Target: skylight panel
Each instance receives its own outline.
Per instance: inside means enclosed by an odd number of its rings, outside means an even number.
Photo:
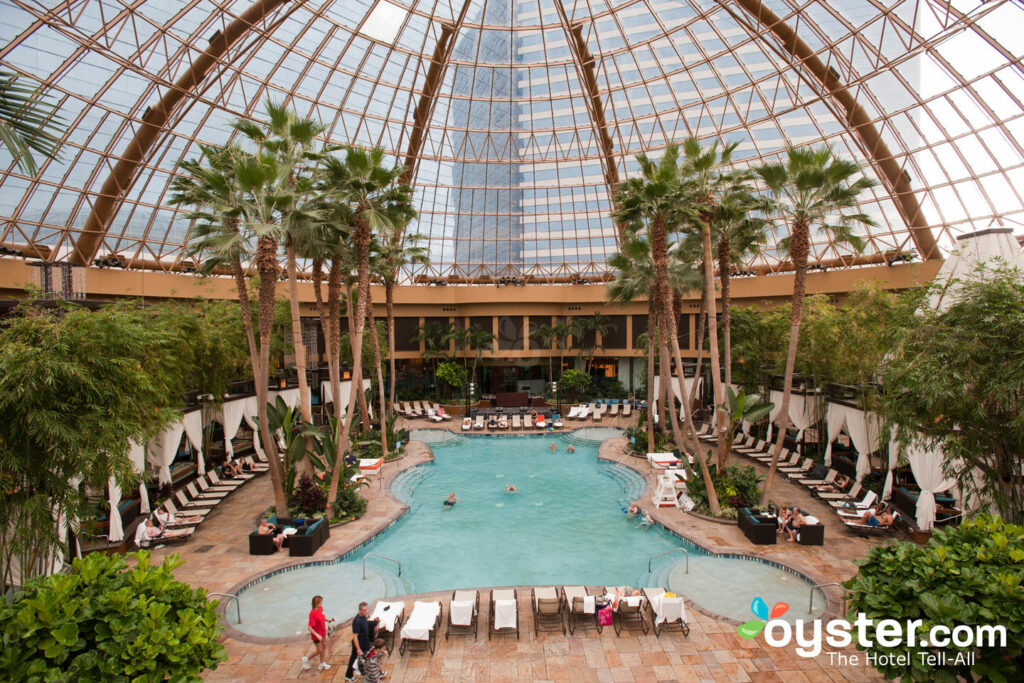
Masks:
[[[378,4],[364,23],[362,32],[366,35],[379,41],[389,44],[393,43],[408,13],[406,9],[389,2],[383,1]]]

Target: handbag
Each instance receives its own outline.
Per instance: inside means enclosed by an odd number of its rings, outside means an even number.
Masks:
[[[612,606],[607,606],[598,611],[598,623],[603,626],[612,625]]]

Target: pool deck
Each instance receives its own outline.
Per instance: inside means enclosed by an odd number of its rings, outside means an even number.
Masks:
[[[768,647],[761,637],[750,641],[737,636],[734,622],[689,609],[690,636],[666,630],[660,637],[624,632],[618,638],[610,627],[600,635],[588,630],[571,636],[554,633],[533,634],[528,588],[519,591],[520,639],[505,634],[486,639],[487,590],[481,591],[480,637],[455,636],[445,643],[442,624],[436,653],[394,654],[383,661],[388,681],[632,681],[637,683],[661,681],[777,681],[882,680],[875,670],[867,665],[832,667],[827,653],[809,660],[796,656],[793,645],[786,649]],[[224,500],[186,544],[153,550],[154,560],[175,552],[186,562],[175,573],[180,579],[213,592],[231,593],[262,574],[294,564],[286,555],[249,556],[246,536],[271,499],[269,475],[261,475]],[[734,524],[725,525],[701,519],[672,508],[654,509],[650,502],[641,502],[661,524],[715,551],[746,553],[782,562],[820,582],[844,580],[855,572],[854,560],[863,556],[875,542],[855,537],[843,531],[831,509],[790,484],[780,480],[775,498],[808,507],[827,527],[824,547],[809,547],[783,542],[773,546],[752,546]],[[229,659],[204,677],[207,681],[263,681],[306,680],[343,681],[349,650],[342,626],[335,638],[330,671],[302,671],[300,657],[309,642],[303,639],[262,639],[228,629],[223,640]],[[433,455],[426,444],[414,441],[407,446],[406,456],[383,466],[383,485],[377,475],[363,495],[369,500],[366,514],[358,520],[331,529],[331,537],[313,558],[298,558],[302,561],[331,559],[351,550],[396,520],[407,508],[391,495],[387,485],[396,473],[431,460]],[[599,455],[606,459],[623,460],[625,438],[604,442]],[[409,610],[415,597],[439,597],[446,606],[450,592],[403,597]],[[626,464],[646,474],[647,462],[626,457]],[[856,654],[851,647],[844,654]]]

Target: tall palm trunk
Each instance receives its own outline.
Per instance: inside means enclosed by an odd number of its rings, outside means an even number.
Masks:
[[[704,258],[705,284],[708,302],[708,308],[710,359],[714,396],[713,405],[718,451],[718,463],[721,471],[728,456],[729,441],[726,434],[727,425],[725,413],[717,409],[726,401],[722,385],[718,338],[715,292],[714,267],[710,226],[710,216],[706,215],[701,218],[703,222],[702,235]]]
[[[791,233],[789,251],[795,270],[791,315],[791,326],[784,378],[783,396],[779,410],[779,429],[776,441],[772,449],[772,458],[767,478],[763,490],[761,501],[762,506],[767,504],[775,480],[779,456],[786,438],[788,428],[790,423],[788,409],[791,396],[796,354],[798,347],[803,303],[806,287],[807,261],[809,250],[809,226],[804,223],[795,223]]]
[[[381,350],[372,306],[372,300],[368,300],[367,305],[368,319],[374,354],[375,366],[377,378],[380,409],[380,426],[382,453],[383,457],[388,457],[387,422],[387,411],[385,389],[383,379]]]
[[[269,460],[269,469],[274,490],[275,504],[277,516],[288,517],[287,493],[284,489],[284,475],[282,462],[278,454],[276,438],[270,431],[267,415],[267,401],[269,377],[269,357],[274,314],[275,290],[279,267],[277,261],[277,242],[271,237],[263,236],[257,242],[257,268],[260,276],[258,318],[260,345],[259,366],[255,377],[260,435]]]
[[[362,341],[364,328],[367,317],[367,308],[369,296],[369,261],[371,236],[371,228],[362,215],[356,217],[353,240],[357,255],[357,288],[352,345],[353,351],[353,389],[357,391],[361,417],[365,428],[369,428],[370,424],[365,396],[362,387]],[[360,206],[360,210],[365,211],[370,207]]]
[[[395,326],[393,293],[394,293],[394,284],[389,278],[385,283],[385,294],[387,325],[388,352],[389,364],[389,397],[388,404],[392,410],[395,404],[396,396],[396,391]]]
[[[718,259],[721,287],[723,335],[723,344],[725,377],[724,382],[728,387],[732,384],[731,324],[731,244],[728,236],[724,230],[718,243]]]
[[[672,386],[671,360],[670,360],[668,336],[665,325],[659,324],[658,328],[659,332],[660,378],[660,386],[663,402],[663,409],[661,415],[663,430],[669,424],[677,449],[682,453],[688,452],[684,438],[679,428],[679,423]]]
[[[347,294],[347,321],[350,339],[353,352],[353,382],[355,382],[356,372],[356,348],[360,349],[358,354],[359,360],[359,391],[350,391],[350,401],[355,401],[360,410],[359,432],[370,428],[369,414],[364,391],[362,389],[361,378],[362,370],[362,331],[360,330],[357,338],[355,315],[356,317],[358,305],[354,303],[350,287]],[[353,388],[357,385],[353,384]]]
[[[289,283],[289,297],[292,337],[300,397],[300,410],[302,419],[305,424],[312,424],[311,403],[311,397],[308,383],[306,351],[302,336],[302,327],[298,297],[296,255],[294,244],[290,234],[286,239],[286,259]],[[312,473],[312,464],[308,458],[302,458],[297,466],[298,474]],[[305,440],[305,447],[307,452],[311,452],[313,448],[312,436],[306,435]]]
[[[320,327],[323,333],[325,341],[328,341],[327,355],[328,373],[328,380],[333,392],[338,370],[337,357],[331,347],[329,341],[329,325],[330,315],[323,298],[322,286],[323,280],[323,262],[319,259],[314,259],[312,267],[312,280],[314,292],[320,323]]]
[[[702,377],[703,362],[704,358],[703,351],[705,332],[707,326],[706,321],[706,292],[702,291],[699,307],[699,311],[697,325],[697,354],[694,381],[689,392],[688,399],[692,407],[696,395],[696,391],[699,379]]]
[[[239,259],[236,257],[232,264],[232,272],[234,276],[243,327],[245,331],[254,378],[260,374],[260,364],[259,353],[256,343],[252,320],[251,303],[249,297],[246,275],[241,266]]]
[[[350,400],[346,407],[346,416],[342,420],[342,405],[340,397],[340,370],[337,366],[332,380],[332,388],[334,411],[337,429],[335,460],[332,469],[332,475],[327,498],[327,508],[329,515],[335,503],[340,482],[344,472],[344,455],[350,444],[350,434],[354,411],[354,403]],[[340,357],[341,322],[340,317],[341,294],[343,290],[341,265],[338,259],[334,259],[329,273],[328,296],[329,328],[329,351],[337,363]]]
[[[654,346],[654,328],[652,323],[655,319],[653,303],[654,299],[653,292],[649,297],[647,352],[647,413],[646,420],[647,424],[648,452],[655,452],[655,446],[653,416],[654,404],[654,379],[655,375]]]

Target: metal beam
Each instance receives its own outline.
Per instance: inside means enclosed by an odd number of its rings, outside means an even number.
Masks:
[[[907,176],[899,165],[866,111],[858,102],[849,88],[841,83],[837,74],[827,66],[808,44],[787,24],[760,0],[736,0],[737,4],[761,25],[773,33],[781,42],[784,50],[790,54],[797,63],[804,66],[824,88],[825,94],[831,96],[845,111],[847,128],[859,138],[865,151],[881,174],[894,201],[909,229],[918,252],[924,260],[940,259],[941,255],[933,235],[925,220],[921,206]]]
[[[87,265],[94,259],[126,192],[134,182],[139,167],[162,131],[177,105],[187,96],[193,93],[209,72],[233,44],[254,29],[255,25],[288,0],[257,0],[249,8],[230,23],[222,33],[218,33],[203,52],[196,58],[190,67],[175,83],[158,102],[147,110],[137,131],[101,188],[82,231],[74,245],[70,257],[72,263]]]

